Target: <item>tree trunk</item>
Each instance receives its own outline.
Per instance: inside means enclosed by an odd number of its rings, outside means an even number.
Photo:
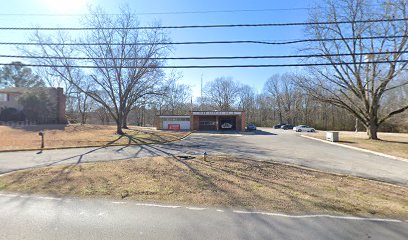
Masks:
[[[127,125],[127,119],[124,119],[122,126],[123,126],[123,129],[129,129],[129,127]]]
[[[122,127],[125,129],[129,129],[128,124],[127,126],[127,121],[129,112],[125,112],[127,113],[124,113],[123,118]]]
[[[372,124],[370,124],[367,128],[367,132],[369,139],[374,140],[378,140],[377,131],[378,133],[378,125],[374,123]]]
[[[86,124],[86,114],[85,113],[81,113],[81,122],[82,126],[84,124]]]
[[[117,129],[116,133],[120,135],[124,135],[124,133],[122,129],[122,125],[123,123],[122,119],[118,119],[117,121],[116,119]]]
[[[122,127],[125,129],[129,129],[128,125],[127,124],[127,117],[128,116],[124,117]]]
[[[282,113],[279,109],[279,124],[283,123],[283,118]]]

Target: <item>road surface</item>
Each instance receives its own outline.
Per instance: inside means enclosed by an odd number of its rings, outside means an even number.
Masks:
[[[150,204],[133,202],[89,199],[63,199],[50,197],[19,195],[0,193],[0,220],[1,226],[0,239],[14,240],[27,239],[57,240],[72,239],[83,240],[126,239],[278,239],[312,239],[316,240],[323,239],[380,239],[395,240],[408,238],[408,223],[404,220],[382,219],[367,219],[352,217],[320,216],[307,215],[301,216],[296,216],[268,213],[253,213],[228,209],[218,209]]]
[[[87,148],[52,150],[42,152],[34,151],[0,153],[0,173],[6,173],[25,168],[48,166],[60,164],[75,164],[87,162],[129,159],[141,157],[160,156],[201,155],[206,152],[210,155],[224,155],[246,157],[256,159],[288,163],[330,172],[353,175],[395,183],[408,185],[408,162],[391,159],[360,151],[345,148],[301,137],[297,132],[278,130],[264,128],[253,135],[203,133],[194,133],[182,141],[158,145],[133,146],[98,148]]]

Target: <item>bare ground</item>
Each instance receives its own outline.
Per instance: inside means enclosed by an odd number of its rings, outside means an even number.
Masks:
[[[40,193],[61,196],[73,196],[100,197],[164,203],[172,203],[202,206],[231,207],[252,210],[262,210],[295,214],[308,213],[322,213],[405,218],[408,218],[408,187],[391,185],[359,178],[329,174],[265,161],[256,161],[249,159],[240,159],[224,157],[209,157],[205,160],[201,157],[186,159],[179,157],[157,157],[122,161],[83,164],[79,165],[59,166],[21,171],[6,175],[0,176],[0,190],[30,193]]]
[[[138,127],[131,127],[125,131],[125,135],[122,136],[115,134],[117,127],[108,125],[87,125],[74,124],[70,125],[40,125],[20,127],[0,126],[0,150],[13,150],[40,148],[40,138],[38,134],[40,130],[44,130],[45,134],[45,148],[95,146],[114,145],[123,144],[137,144],[160,143],[178,139],[186,134],[186,132],[178,132],[160,131]]]

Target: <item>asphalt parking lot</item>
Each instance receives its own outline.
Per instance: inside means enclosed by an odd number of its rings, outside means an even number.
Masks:
[[[270,160],[279,162],[288,163],[331,172],[360,176],[368,178],[384,180],[390,182],[408,184],[408,162],[399,161],[379,156],[373,154],[345,148],[301,137],[300,134],[313,136],[314,133],[297,133],[293,131],[267,128],[260,128],[256,135],[227,134],[218,134],[200,133],[194,134],[189,138],[187,143],[183,142],[181,145],[195,145],[199,148],[206,151],[211,154],[230,154],[251,157],[262,160]]]
[[[225,155],[250,158],[265,161],[272,161],[292,164],[329,172],[352,175],[406,185],[408,184],[408,162],[400,161],[337,146],[301,137],[299,133],[277,129],[261,128],[254,134],[242,134],[234,132],[223,133],[203,132],[194,133],[182,141],[158,145],[131,146],[98,148],[87,148],[51,150],[40,153],[35,151],[0,153],[0,174],[26,168],[46,166],[61,164],[75,164],[87,162],[130,159],[140,157],[163,156],[198,155],[206,153],[212,155]],[[307,134],[313,135],[313,133],[302,133]]]

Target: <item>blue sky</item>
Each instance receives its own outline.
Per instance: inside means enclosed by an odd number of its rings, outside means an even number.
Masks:
[[[0,26],[5,27],[29,27],[33,26],[50,27],[77,27],[80,16],[71,16],[78,14],[86,14],[88,4],[101,6],[108,13],[119,13],[118,6],[128,4],[135,13],[158,12],[211,11],[218,10],[265,9],[281,9],[274,11],[238,12],[228,13],[184,14],[165,14],[139,15],[142,26],[152,21],[159,20],[164,25],[190,25],[254,23],[302,22],[308,19],[308,11],[304,9],[292,10],[282,10],[282,9],[309,8],[315,6],[320,0],[311,1],[303,0],[290,1],[274,0],[230,1],[210,0],[202,1],[180,0],[153,0],[149,1],[137,0],[123,0],[119,1],[99,0],[17,0],[2,4],[0,12]],[[170,36],[173,41],[206,41],[229,40],[278,40],[299,39],[305,37],[301,27],[267,27],[263,28],[202,29],[186,29],[170,31]],[[256,68],[252,69],[179,69],[183,76],[181,82],[191,85],[195,97],[199,96],[200,90],[200,80],[202,75],[205,82],[221,76],[229,76],[242,83],[250,85],[257,91],[261,91],[264,83],[271,75],[277,73],[297,71],[293,68]],[[236,45],[199,45],[177,46],[171,56],[177,57],[204,56],[231,56],[297,54],[302,45],[289,45],[281,46],[238,44]],[[226,60],[174,61],[167,63],[171,65],[207,65],[260,64],[296,63],[296,60]],[[30,32],[20,33],[2,31],[0,35],[0,42],[19,42],[28,41],[27,36]],[[13,46],[0,46],[0,53],[5,54],[13,54],[18,52]],[[55,14],[61,16],[23,16],[18,14]],[[9,62],[16,59],[0,59],[0,62]]]

